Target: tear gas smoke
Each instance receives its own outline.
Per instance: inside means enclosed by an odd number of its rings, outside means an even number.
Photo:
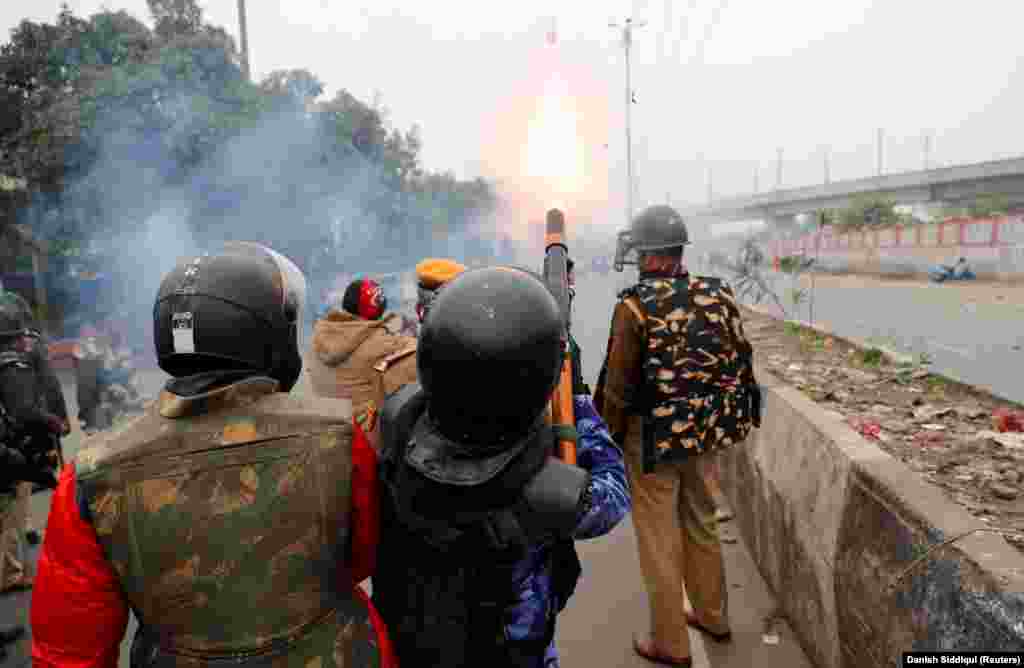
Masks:
[[[490,254],[475,237],[494,238],[494,223],[484,213],[434,229],[429,221],[453,221],[444,194],[425,200],[390,186],[384,169],[338,137],[336,131],[320,113],[292,112],[265,116],[192,164],[197,125],[205,121],[194,112],[199,102],[181,91],[160,109],[170,122],[160,129],[139,129],[134,108],[103,109],[76,152],[91,154],[85,173],[73,174],[59,197],[39,198],[23,215],[41,238],[59,238],[68,227],[86,230],[88,253],[95,253],[95,269],[111,277],[110,314],[97,305],[82,304],[84,320],[72,319],[75,325],[108,315],[132,325],[134,346],[152,349],[151,308],[162,277],[181,258],[207,250],[232,239],[261,242],[290,257],[304,271],[309,284],[307,313],[315,313],[320,298],[341,272],[352,276],[411,270],[426,254],[446,254],[462,259],[468,254]],[[82,224],[85,219],[102,222],[92,227]],[[77,336],[77,326],[63,335]]]

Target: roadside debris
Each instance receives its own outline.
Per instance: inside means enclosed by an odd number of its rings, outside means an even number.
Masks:
[[[788,325],[774,318],[744,308],[744,327],[755,351],[755,363],[830,410],[838,412],[853,429],[941,490],[952,500],[983,522],[995,527],[1024,532],[1024,409],[931,374],[925,357],[912,364],[899,364],[866,353],[840,339]],[[1008,542],[1024,552],[1024,537],[1003,533]]]
[[[784,622],[784,618],[780,612],[776,611],[763,618],[762,625],[763,628],[762,637],[763,644],[770,645],[778,645],[781,639],[780,628]]]
[[[848,423],[852,428],[863,436],[873,440],[881,440],[881,427],[877,422],[856,418],[849,418]]]
[[[999,432],[1024,432],[1024,412],[1020,411],[1013,411],[1001,408],[993,412],[992,416],[993,428]]]

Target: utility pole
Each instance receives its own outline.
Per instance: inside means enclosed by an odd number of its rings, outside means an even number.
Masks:
[[[667,60],[668,56],[668,52],[671,36],[669,33],[669,28],[672,24],[673,13],[672,0],[664,0],[664,22],[662,30],[659,33],[659,52],[663,60]]]
[[[884,134],[883,129],[879,128],[877,132],[877,176],[881,177],[883,173],[883,150]]]
[[[631,223],[633,214],[633,170],[631,132],[631,107],[633,103],[633,92],[631,86],[631,74],[630,53],[632,42],[632,33],[634,29],[645,27],[646,22],[633,23],[632,18],[627,18],[622,29],[622,40],[625,54],[626,82],[625,96],[626,108],[626,129],[627,178],[626,221],[627,226]],[[608,27],[619,28],[618,23],[611,22]]]
[[[777,159],[776,190],[781,189],[782,183],[783,152],[783,148],[779,147],[777,150]]]
[[[923,138],[923,166],[924,170],[930,170],[930,165],[931,133],[926,132]]]
[[[249,55],[247,34],[246,13],[245,0],[238,0],[239,25],[242,68],[243,75],[247,81],[251,81],[251,77]]]

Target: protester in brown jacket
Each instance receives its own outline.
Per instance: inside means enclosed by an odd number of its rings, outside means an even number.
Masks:
[[[386,396],[416,379],[416,338],[398,335],[392,318],[384,319],[387,304],[379,285],[373,280],[359,279],[348,285],[342,303],[342,309],[333,309],[314,326],[311,354],[308,361],[308,370],[314,391],[317,395],[336,398],[350,398],[354,414],[368,435],[375,431],[376,412]]]

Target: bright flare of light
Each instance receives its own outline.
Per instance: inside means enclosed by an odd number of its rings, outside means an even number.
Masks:
[[[528,177],[541,180],[551,192],[569,195],[579,195],[585,186],[584,158],[584,148],[578,133],[579,116],[567,85],[560,77],[553,76],[545,84],[539,108],[530,122],[525,150],[525,170]]]

